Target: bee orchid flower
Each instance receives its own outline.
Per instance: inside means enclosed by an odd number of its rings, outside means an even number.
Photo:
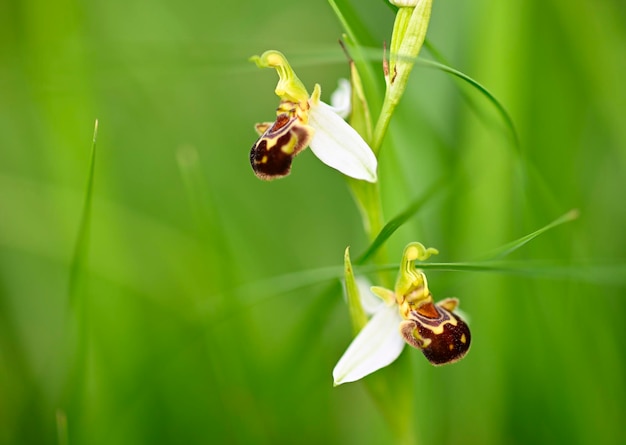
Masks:
[[[374,312],[369,321],[354,339],[333,370],[334,385],[338,385],[358,380],[390,364],[398,358],[407,343],[422,351],[427,360],[436,366],[455,362],[463,358],[469,349],[471,338],[468,326],[454,311],[458,305],[458,299],[448,298],[435,303],[429,289],[425,274],[414,265],[414,261],[426,259],[437,251],[431,248],[427,249],[420,243],[411,243],[404,250],[400,271],[394,291],[375,286],[370,288],[375,295],[381,298],[384,303],[379,305],[363,304],[364,308],[372,307]],[[361,298],[365,301],[361,290]]]
[[[321,87],[317,83],[310,97],[302,82],[298,78],[282,53],[271,50],[250,59],[260,67],[276,69],[280,79],[274,92],[281,98],[276,113],[276,121],[257,124],[256,129],[261,136],[253,146],[250,153],[250,162],[255,173],[260,179],[270,180],[286,176],[290,173],[293,158],[308,146],[322,162],[350,177],[371,182],[377,182],[377,159],[369,146],[357,132],[338,114],[339,110],[321,101]]]

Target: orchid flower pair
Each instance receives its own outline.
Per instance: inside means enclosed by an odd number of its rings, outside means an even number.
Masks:
[[[305,87],[295,74],[283,54],[277,51],[271,50],[250,59],[260,67],[276,68],[279,78],[275,91],[281,100],[276,112],[277,116],[276,121],[257,124],[256,129],[261,136],[253,146],[250,153],[250,161],[255,173],[260,179],[269,180],[286,176],[290,173],[293,158],[308,146],[322,162],[350,177],[371,182],[377,182],[377,159],[369,146],[357,132],[342,118],[340,109],[320,101],[321,89],[317,83],[310,98]]]
[[[339,361],[333,371],[335,385],[358,380],[393,362],[401,353],[406,343],[422,351],[427,359],[436,366],[457,361],[467,353],[471,339],[468,325],[453,312],[458,305],[458,299],[448,298],[435,304],[429,289],[425,274],[413,265],[416,260],[425,260],[437,251],[431,248],[427,249],[420,243],[411,243],[405,248],[400,271],[394,291],[379,287],[372,287],[371,291],[381,300],[371,305],[375,297],[364,291],[364,306],[370,309],[371,319],[359,333]],[[377,158],[362,137],[341,117],[349,108],[350,101],[344,93],[342,106],[330,106],[320,100],[321,88],[316,83],[311,97],[281,52],[267,51],[261,55],[250,58],[260,67],[276,69],[280,79],[274,91],[280,98],[275,121],[257,124],[256,129],[260,136],[250,151],[250,162],[255,173],[260,179],[269,180],[286,176],[290,173],[293,158],[308,146],[322,162],[350,177],[375,183],[377,179]],[[332,102],[338,103],[342,97],[340,93]],[[344,91],[350,88],[346,81],[343,85]]]
[[[424,273],[414,265],[415,260],[425,261],[430,255],[438,253],[436,249],[426,248],[421,243],[410,243],[404,250],[397,282],[393,291],[380,287],[371,287],[371,292],[381,299],[377,303],[367,289],[361,295],[364,310],[372,316],[368,323],[359,333],[350,345],[333,370],[334,385],[338,385],[358,380],[390,364],[399,357],[406,343],[422,351],[425,357],[434,365],[441,365],[455,362],[464,357],[470,347],[471,337],[468,326],[454,311],[458,305],[458,300],[454,298],[447,298],[435,304]],[[346,280],[354,278],[347,276]]]

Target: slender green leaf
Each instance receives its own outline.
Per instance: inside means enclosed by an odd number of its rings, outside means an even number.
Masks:
[[[78,292],[78,286],[81,272],[85,270],[87,259],[89,240],[92,200],[95,170],[96,150],[96,144],[98,128],[98,119],[95,120],[94,128],[90,159],[85,195],[82,213],[76,238],[76,242],[70,268],[69,287],[70,303],[75,303],[76,295]]]
[[[510,275],[526,276],[549,279],[568,280],[585,283],[621,285],[626,284],[626,263],[582,262],[566,262],[540,260],[536,261],[529,261],[486,261],[454,263],[428,263],[420,264],[420,268],[431,270],[444,271],[471,272],[495,272]]]
[[[500,259],[510,254],[543,233],[553,228],[565,223],[570,222],[578,218],[580,212],[576,209],[573,209],[545,226],[533,232],[500,247],[493,252],[488,256],[493,259]]]
[[[494,272],[518,275],[531,275],[555,278],[567,278],[581,281],[602,282],[626,282],[626,275],[620,275],[626,266],[618,263],[604,264],[585,264],[573,265],[541,261],[509,262],[499,260],[518,249],[538,236],[553,228],[578,218],[578,210],[572,210],[549,224],[521,238],[506,244],[489,255],[487,260],[468,262],[435,263],[429,262],[420,263],[420,268],[429,270],[448,271]],[[314,269],[277,276],[241,287],[237,291],[243,295],[255,295],[263,301],[270,295],[274,296],[331,280],[343,278],[347,267],[331,266],[323,268]],[[352,274],[365,274],[377,272],[398,270],[399,263],[380,265],[362,265],[389,236],[409,218],[420,209],[424,201],[433,193],[439,189],[438,182],[429,189],[426,195],[416,200],[401,214],[385,226],[379,236],[359,259],[361,265],[351,269]]]
[[[591,262],[577,263],[540,260],[536,261],[492,261],[420,263],[420,269],[435,271],[458,272],[483,272],[561,280],[569,280],[584,283],[622,285],[626,284],[626,263],[611,263]],[[326,282],[341,279],[345,269],[341,266],[333,266],[277,276],[238,288],[237,293],[248,298],[247,307],[251,308],[254,304],[258,304],[281,295]],[[399,263],[381,265],[369,265],[355,266],[353,270],[355,275],[363,275],[375,273],[381,271],[398,271]]]
[[[513,121],[509,113],[499,100],[484,86],[469,76],[445,64],[425,59],[418,58],[416,63],[425,67],[438,69],[454,76],[468,83],[475,88],[489,100],[501,116],[510,133],[515,148],[519,153],[520,147],[519,137]]]
[[[412,217],[417,214],[430,199],[438,192],[444,190],[446,181],[441,179],[429,187],[424,194],[417,197],[407,206],[407,208],[398,215],[390,220],[382,229],[367,249],[355,262],[357,264],[363,264],[373,256],[393,233],[401,227]]]
[[[86,374],[89,326],[88,315],[89,317],[88,302],[84,295],[84,289],[80,289],[87,266],[90,237],[91,216],[95,169],[96,149],[96,144],[98,128],[98,120],[96,119],[94,128],[87,182],[83,207],[76,238],[75,248],[70,267],[69,286],[69,299],[74,323],[68,331],[73,338],[72,352],[73,353],[66,378],[62,404],[66,413],[80,406],[84,395]],[[67,427],[67,422],[57,425],[60,442],[67,435],[67,431],[62,429]],[[73,421],[80,422],[79,416],[74,416]]]

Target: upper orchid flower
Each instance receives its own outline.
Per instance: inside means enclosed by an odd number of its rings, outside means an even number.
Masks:
[[[363,305],[365,309],[374,307],[373,316],[352,342],[333,370],[333,376],[335,385],[358,380],[393,362],[401,353],[406,343],[422,351],[426,358],[434,365],[441,365],[455,362],[463,358],[469,349],[471,338],[468,326],[454,311],[458,305],[458,300],[454,298],[445,299],[435,304],[429,289],[425,274],[414,266],[414,260],[423,260],[438,252],[433,248],[426,249],[421,243],[411,243],[405,248],[399,274],[394,291],[374,286],[370,290],[386,303],[378,306],[372,306],[371,302]]]
[[[251,164],[257,176],[262,179],[269,180],[285,176],[290,172],[292,160],[300,151],[310,146],[314,154],[324,163],[348,176],[370,182],[376,182],[377,159],[368,145],[354,129],[339,116],[336,109],[320,100],[321,88],[317,83],[310,98],[305,87],[295,74],[283,54],[277,51],[267,51],[260,56],[250,58],[260,67],[276,68],[280,79],[274,92],[281,98],[275,122],[257,124],[256,128],[261,136],[251,149],[250,158]]]

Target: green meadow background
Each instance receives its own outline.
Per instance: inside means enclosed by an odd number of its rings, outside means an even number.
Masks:
[[[324,100],[349,71],[339,44],[342,29],[328,2],[117,0],[6,0],[0,4],[0,444],[388,444],[395,439],[383,416],[409,416],[420,444],[626,444],[626,267],[626,4],[621,0],[590,1],[576,0],[435,0],[428,39],[450,64],[485,85],[509,111],[519,134],[520,148],[516,149],[501,117],[481,93],[440,71],[417,65],[394,119],[380,159],[380,181],[387,221],[439,183],[421,208],[387,243],[391,262],[398,262],[405,243],[418,241],[441,250],[433,262],[473,261],[577,208],[580,218],[547,232],[509,256],[519,268],[501,272],[433,271],[427,274],[435,298],[458,297],[472,327],[473,345],[464,361],[442,368],[432,368],[418,351],[405,349],[399,365],[383,370],[408,392],[418,410],[376,405],[362,381],[333,388],[331,370],[352,338],[349,316],[332,266],[341,266],[346,245],[356,257],[368,244],[345,179],[319,162],[308,149],[296,159],[291,177],[266,184],[253,175],[248,159],[256,122],[272,120],[279,99],[272,93],[278,76],[246,61],[267,49],[283,50],[308,89],[320,82]],[[340,1],[364,37],[381,86],[381,46],[390,40],[394,11],[382,1]],[[83,220],[95,119],[99,120],[89,217]]]

